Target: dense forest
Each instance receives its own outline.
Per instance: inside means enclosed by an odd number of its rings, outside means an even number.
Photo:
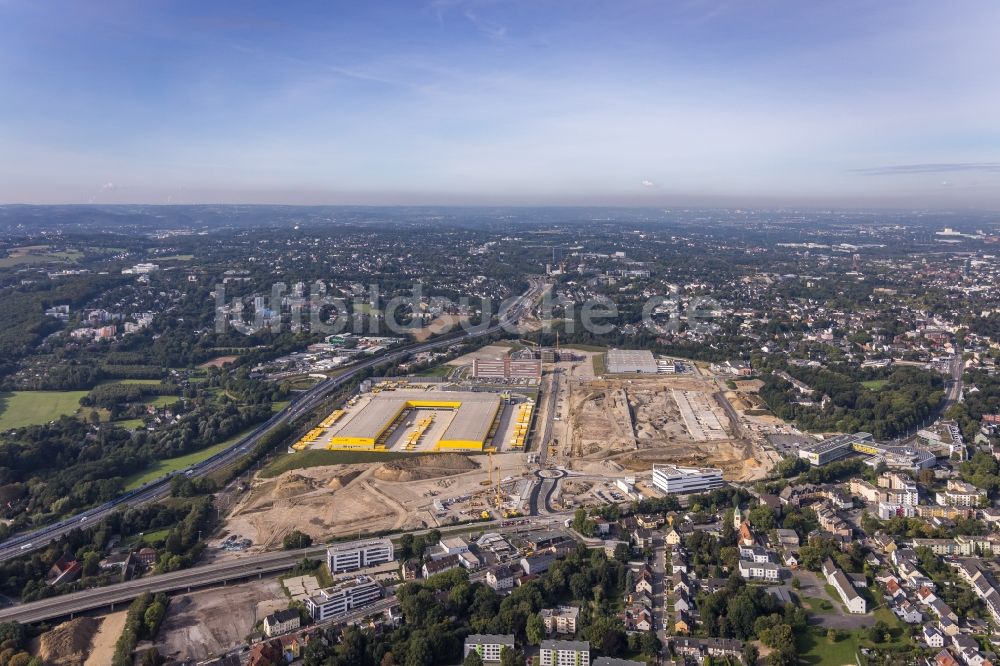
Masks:
[[[766,370],[783,370],[812,389],[812,395],[804,396],[789,383],[770,371],[763,373],[764,385],[759,393],[774,414],[808,431],[870,432],[879,440],[894,438],[913,431],[924,424],[944,398],[944,380],[940,374],[907,366],[890,370],[862,370],[844,365],[833,365],[823,368],[774,365]],[[885,380],[878,388],[868,388],[862,382]],[[817,403],[812,405],[798,404],[807,398]]]

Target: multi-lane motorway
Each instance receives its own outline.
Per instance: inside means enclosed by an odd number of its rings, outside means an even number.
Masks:
[[[175,593],[267,576],[291,569],[305,557],[325,558],[325,547],[319,546],[301,549],[238,556],[229,560],[197,566],[192,568],[80,591],[0,609],[0,622],[13,620],[27,624],[68,617],[80,613],[101,609],[109,609],[129,602],[143,592],[160,593]],[[551,526],[562,522],[571,512],[562,512],[529,519],[533,527]],[[477,529],[493,527],[502,532],[524,529],[521,525],[503,525],[512,521],[499,520],[475,523]],[[452,530],[442,529],[442,533],[459,532],[469,527],[460,527]],[[425,534],[430,529],[411,532],[415,534]]]
[[[373,356],[352,365],[337,377],[323,381],[299,396],[289,405],[232,446],[206,460],[180,472],[190,476],[203,476],[234,463],[251,451],[262,438],[281,424],[292,421],[313,409],[337,389],[371,367],[385,363],[397,362],[412,354],[450,345],[463,340],[489,335],[517,322],[536,301],[544,286],[544,282],[532,280],[528,290],[499,312],[497,323],[482,329],[456,333],[426,342],[409,345]],[[136,506],[168,496],[170,489],[170,477],[165,477],[123,495],[112,501],[34,531],[13,537],[0,544],[0,562],[21,556],[44,547],[71,531],[99,521],[124,506]]]

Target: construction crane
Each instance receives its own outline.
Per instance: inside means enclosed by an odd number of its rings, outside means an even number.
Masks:
[[[502,503],[500,485],[501,478],[499,464],[496,468],[495,495],[495,504],[497,508],[501,507]],[[494,465],[493,464],[493,451],[487,451],[488,459],[489,480],[488,485],[492,487],[494,483],[493,478]]]

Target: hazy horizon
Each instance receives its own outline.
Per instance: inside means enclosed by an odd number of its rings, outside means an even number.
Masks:
[[[236,3],[34,3],[0,0],[0,204],[231,204],[405,206],[809,207],[1000,211],[1000,92],[994,84],[1000,61],[993,27],[1000,24],[1000,5],[984,0],[896,3],[703,0],[556,3],[509,0],[440,0],[333,5],[323,2],[279,6]]]

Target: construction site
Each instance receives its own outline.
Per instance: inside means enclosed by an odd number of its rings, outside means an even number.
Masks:
[[[259,477],[228,512],[227,529],[219,538],[235,533],[252,540],[251,551],[275,548],[290,529],[299,529],[317,540],[381,531],[437,527],[469,520],[508,517],[627,499],[619,488],[632,478],[635,494],[657,495],[648,478],[654,463],[720,468],[727,480],[748,481],[763,478],[779,458],[766,443],[767,434],[787,427],[773,417],[757,414],[750,386],[727,392],[723,380],[692,364],[690,372],[598,377],[598,351],[574,351],[555,362],[547,362],[537,394],[508,390],[476,391],[450,381],[386,380],[375,383],[321,420],[293,446],[292,459],[302,451],[314,449],[344,452],[344,464],[307,465],[267,478]],[[352,451],[386,453],[386,461],[349,462]],[[538,471],[563,473],[561,482],[539,478]]]
[[[611,460],[634,472],[646,472],[657,462],[722,468],[726,479],[743,481],[763,478],[775,460],[745,430],[741,415],[735,412],[715,378],[700,368],[688,374],[645,374],[626,377],[594,376],[594,357],[598,352],[587,352],[581,360],[555,363],[542,385],[553,394],[539,402],[539,421],[551,420],[551,435],[547,463],[583,471],[592,467],[591,463]]]
[[[283,536],[294,529],[307,533],[316,541],[371,532],[435,527],[476,519],[510,517],[527,514],[529,494],[535,480],[525,465],[525,454],[507,453],[473,455],[439,453],[399,457],[382,463],[336,464],[290,470],[272,478],[257,477],[246,494],[229,510],[224,531],[217,536],[219,546],[228,534],[242,534],[253,541],[248,553],[280,547]],[[231,557],[226,551],[219,549],[217,557]]]

